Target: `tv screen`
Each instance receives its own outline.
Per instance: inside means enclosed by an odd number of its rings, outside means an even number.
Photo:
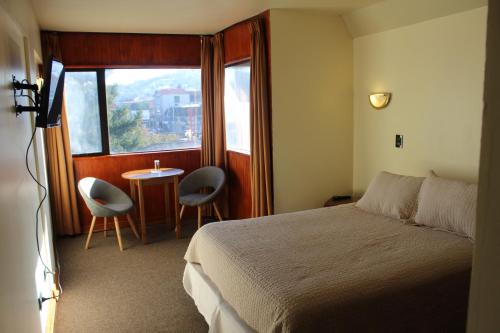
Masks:
[[[44,128],[51,127],[60,126],[61,118],[61,113],[63,97],[64,83],[64,67],[62,63],[54,59],[51,55],[45,64],[44,77],[44,82],[41,93],[41,101],[40,110],[36,117],[36,126]]]

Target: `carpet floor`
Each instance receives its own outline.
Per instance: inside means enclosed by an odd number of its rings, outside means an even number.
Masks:
[[[182,283],[182,277],[185,264],[183,257],[191,237],[195,230],[194,222],[186,221],[183,225],[184,238],[177,240],[172,230],[168,230],[166,225],[153,225],[148,228],[148,236],[150,243],[146,246],[136,239],[129,229],[122,230],[125,251],[119,251],[114,232],[108,232],[108,237],[104,238],[103,233],[94,233],[89,250],[84,250],[85,234],[77,237],[58,239],[57,245],[61,266],[61,280],[64,293],[57,305],[55,328],[56,333],[101,332],[208,332],[208,327],[203,318],[198,312],[192,300],[185,292]]]

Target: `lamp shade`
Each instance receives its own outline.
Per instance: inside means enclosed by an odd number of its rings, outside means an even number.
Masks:
[[[391,97],[391,93],[385,92],[381,92],[383,93],[373,93],[369,95],[369,100],[372,107],[376,109],[380,109],[384,108],[389,104]]]

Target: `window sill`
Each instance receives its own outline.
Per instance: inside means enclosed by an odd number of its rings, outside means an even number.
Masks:
[[[171,153],[183,152],[196,151],[200,151],[202,148],[191,148],[187,149],[168,150],[158,151],[154,151],[136,152],[122,153],[104,154],[100,153],[92,154],[88,154],[72,155],[73,159],[86,158],[102,158],[125,157],[145,155],[159,155]]]
[[[248,151],[243,150],[231,149],[227,149],[227,152],[239,153],[238,154],[250,156],[250,152]]]

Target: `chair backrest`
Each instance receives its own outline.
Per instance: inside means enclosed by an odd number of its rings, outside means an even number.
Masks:
[[[185,177],[183,179],[179,184],[179,192],[181,196],[184,195],[198,192],[204,188],[212,188],[213,190],[212,194],[216,195],[223,188],[225,181],[225,175],[224,171],[220,168],[212,166],[206,166],[208,167],[203,167],[194,171]]]
[[[103,216],[107,215],[109,210],[103,205],[113,203],[119,203],[132,204],[131,200],[127,194],[117,187],[103,180],[92,177],[88,177],[81,179],[78,183],[78,189],[91,213],[95,216]]]

